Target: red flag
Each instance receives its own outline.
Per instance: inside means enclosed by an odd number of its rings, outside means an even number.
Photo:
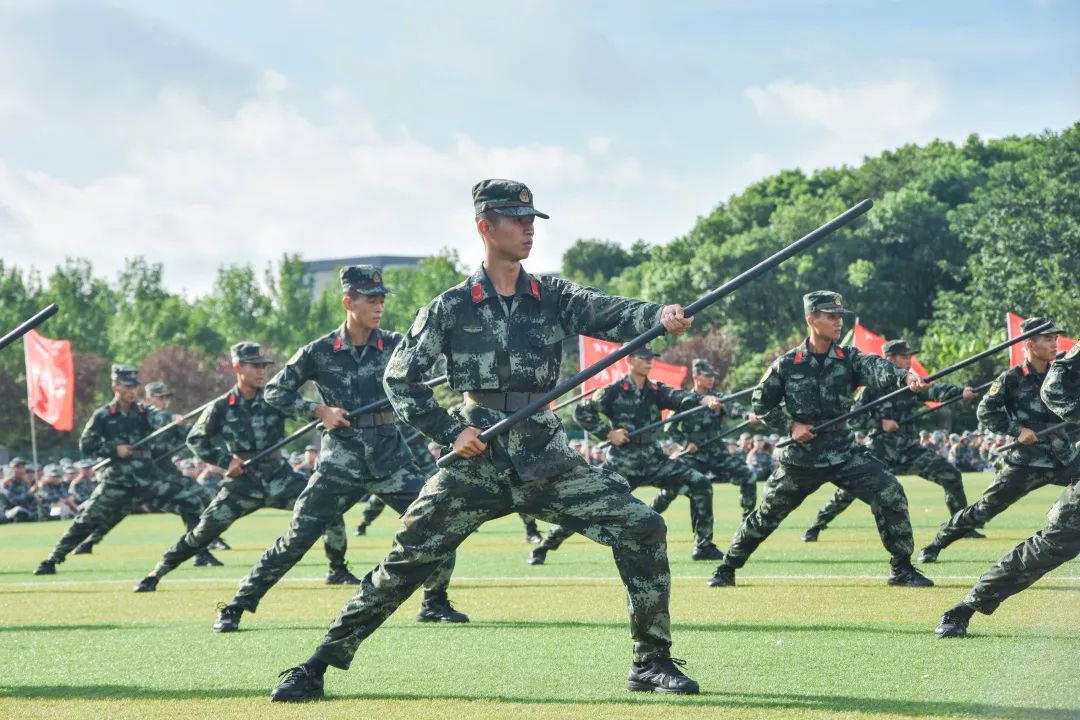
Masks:
[[[585,336],[579,336],[579,349],[580,367],[584,368],[589,366],[615,351],[622,345]],[[678,388],[682,385],[688,371],[686,366],[675,365],[656,360],[649,375],[650,379]],[[629,372],[627,360],[623,358],[586,381],[581,385],[582,393],[611,384]]]
[[[1006,314],[1007,332],[1007,337],[1011,339],[1023,333],[1019,326],[1026,319],[1010,312]],[[1010,367],[1016,367],[1024,364],[1025,360],[1025,355],[1023,347],[1023,343],[1017,343],[1009,347],[1010,359]],[[1059,335],[1057,339],[1057,350],[1059,353],[1067,351],[1077,344],[1077,340],[1064,337]]]
[[[28,404],[33,413],[56,429],[62,431],[69,431],[73,429],[74,399],[74,371],[70,340],[50,340],[31,329],[24,337],[24,345],[27,380]]]
[[[862,352],[875,355],[882,356],[882,347],[885,342],[885,338],[871,331],[857,321],[853,327],[854,342],[854,346]],[[921,377],[927,377],[929,374],[921,364],[917,358],[913,356],[912,359],[911,369]]]

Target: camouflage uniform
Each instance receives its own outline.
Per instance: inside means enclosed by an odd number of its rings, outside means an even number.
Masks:
[[[315,470],[296,503],[288,531],[267,550],[244,579],[229,606],[253,612],[264,595],[305,554],[327,527],[367,494],[375,494],[400,514],[414,501],[425,479],[414,463],[390,409],[353,418],[352,426],[322,433],[321,449]],[[266,384],[265,401],[282,412],[300,417],[311,418],[317,403],[304,399],[298,391],[306,381],[313,381],[324,404],[349,410],[385,398],[381,380],[389,357],[402,340],[401,334],[374,329],[365,345],[354,347],[344,326],[298,350],[285,366]],[[444,598],[456,558],[451,553],[429,568],[424,577],[426,594]]]
[[[970,444],[963,442],[965,438],[961,437],[958,442],[950,447],[948,458],[949,462],[961,471],[969,472],[978,470],[975,451]]]
[[[1044,575],[1080,554],[1080,483],[1076,482],[1080,476],[1074,474],[1072,481],[1051,509],[1045,526],[1006,554],[980,577],[964,602],[979,612],[990,614],[1006,599],[1024,590]],[[1080,344],[1067,353],[1059,356],[1048,372],[1041,388],[1041,398],[1047,407],[1062,419],[1080,424]]]
[[[427,446],[428,441],[424,435],[402,424],[400,430],[411,453],[415,464],[422,475],[426,478],[434,475],[437,470],[435,460]],[[376,495],[372,494],[367,498],[360,522],[356,530],[358,534],[364,534],[366,530],[384,511],[386,504]]]
[[[905,393],[867,412],[862,424],[869,432],[868,448],[874,457],[884,462],[895,475],[917,475],[944,488],[946,505],[951,516],[966,506],[967,502],[960,471],[934,451],[920,444],[919,435],[910,423],[903,423],[897,432],[885,432],[880,428],[883,420],[903,421],[921,409],[925,400],[940,402],[962,395],[963,388],[939,381],[921,394]],[[810,530],[819,532],[854,502],[855,496],[840,488],[819,512]],[[887,388],[880,390],[862,390],[856,396],[856,404],[868,403],[892,390]]]
[[[457,461],[428,480],[418,498],[404,514],[390,554],[364,578],[358,592],[334,622],[313,656],[332,666],[348,668],[357,648],[465,538],[486,521],[518,510],[581,533],[610,547],[627,589],[636,657],[642,661],[668,656],[670,643],[668,603],[670,587],[663,518],[630,494],[627,481],[609,470],[588,466],[570,446],[558,417],[545,408],[494,440],[481,456]],[[522,269],[513,299],[502,300],[482,267],[461,284],[443,293],[418,313],[408,335],[392,356],[384,382],[398,415],[443,446],[450,446],[466,426],[490,427],[538,393],[553,388],[559,378],[562,339],[580,333],[615,341],[629,340],[657,323],[662,306],[603,294],[557,278],[534,278]],[[445,354],[450,387],[469,394],[463,410],[450,415],[435,402],[432,391],[422,385],[423,373]]]
[[[1030,492],[1048,484],[1067,486],[1080,477],[1080,457],[1067,432],[1063,429],[1043,437],[1032,446],[1018,445],[1004,454],[1004,462],[990,485],[979,500],[957,512],[941,528],[934,539],[923,551],[923,555],[935,560],[938,552],[978,527],[982,526]],[[979,404],[977,415],[980,423],[992,431],[1017,436],[1024,427],[1037,431],[1061,421],[1042,400],[1039,393],[1044,379],[1028,361],[1024,364],[1006,371],[997,378]]]
[[[80,437],[80,452],[86,457],[108,457],[112,461],[102,472],[101,479],[86,505],[56,545],[46,562],[52,564],[61,563],[71,551],[99,527],[110,528],[131,512],[135,504],[152,500],[158,496],[152,450],[144,447],[134,449],[132,458],[121,459],[115,455],[119,445],[131,445],[155,430],[172,422],[176,416],[140,402],[134,402],[126,412],[115,401],[93,412]],[[175,506],[188,529],[196,524],[203,507],[200,501],[188,498]],[[113,366],[113,382],[131,385],[139,385],[134,366]]]
[[[664,453],[657,439],[658,431],[649,431],[632,438],[624,445],[610,447],[604,469],[627,479],[632,489],[645,485],[653,485],[667,490],[672,498],[680,493],[688,496],[691,504],[691,523],[695,541],[695,550],[713,547],[713,530],[712,487],[708,477],[681,460],[673,460]],[[679,412],[697,406],[701,398],[697,393],[680,390],[648,379],[640,390],[631,376],[627,376],[598,391],[575,407],[574,418],[585,430],[602,439],[606,439],[609,432],[616,428],[632,431],[659,419],[661,408]],[[575,530],[562,526],[556,526],[549,529],[537,549],[548,551],[556,550]],[[659,513],[670,504],[670,500],[660,494],[651,506]]]
[[[292,509],[307,483],[278,453],[272,453],[236,477],[228,477],[220,490],[201,516],[198,525],[167,550],[152,573],[160,578],[208,546],[237,520],[261,508]],[[195,456],[207,463],[228,468],[232,457],[249,458],[284,437],[285,415],[267,404],[261,388],[251,400],[244,398],[239,387],[235,387],[204,410],[187,437],[188,445]],[[347,544],[342,518],[339,514],[329,525],[324,536],[325,553],[330,563],[331,572],[346,565],[345,555]]]
[[[752,450],[744,460],[751,474],[752,481],[756,483],[765,480],[771,475],[775,468],[775,464],[771,453],[764,450]]]
[[[828,481],[870,504],[882,543],[890,554],[894,573],[909,569],[913,540],[906,496],[901,485],[882,463],[856,444],[846,424],[837,424],[821,432],[810,443],[793,442],[782,449],[779,468],[771,476],[760,504],[743,522],[736,532],[721,568],[741,568],[756,549],[802,501]],[[772,362],[752,396],[753,412],[768,426],[780,433],[789,432],[792,420],[813,425],[843,414],[852,408],[851,394],[859,385],[886,392],[903,386],[907,372],[880,357],[833,344],[821,358],[812,353],[808,339]],[[815,311],[842,312],[839,295],[820,291],[803,297],[807,316]]]

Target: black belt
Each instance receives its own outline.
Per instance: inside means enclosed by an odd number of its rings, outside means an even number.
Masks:
[[[837,423],[817,431],[817,434],[823,434],[850,431],[845,421],[844,423]],[[832,418],[825,418],[814,420],[803,420],[795,418],[796,421],[801,423],[808,424],[812,427],[831,419]]]
[[[464,395],[467,402],[471,402],[497,411],[513,413],[519,410],[544,394],[539,392],[499,392],[477,391],[466,391]]]
[[[396,416],[392,409],[378,412],[362,414],[351,419],[352,426],[356,428],[370,428],[394,424],[396,421]]]

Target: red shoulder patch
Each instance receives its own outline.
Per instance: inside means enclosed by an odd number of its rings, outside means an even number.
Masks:
[[[541,298],[540,288],[539,284],[535,278],[531,278],[531,284],[530,286],[532,295],[538,300]]]
[[[803,362],[803,358],[804,356],[802,351],[798,350],[795,354],[794,359],[794,363],[799,364]]]
[[[229,393],[227,403],[230,406],[234,406],[237,404],[238,400],[237,396],[233,393]]]
[[[1021,368],[1021,372],[1023,376],[1028,376],[1032,373],[1029,367],[1026,362]]]
[[[846,357],[845,353],[843,351],[839,346],[834,346],[835,352],[838,358],[841,359],[845,359]]]
[[[380,335],[377,339],[377,347],[380,352],[384,351],[384,341],[382,336]]]
[[[628,382],[624,380],[622,384],[622,388],[624,392],[629,391],[630,387],[629,383]]]
[[[109,413],[110,415],[114,415],[118,412],[118,408],[116,404],[110,404],[109,407]]]
[[[475,305],[480,302],[483,296],[483,289],[481,283],[474,283],[470,288],[470,292],[472,301]]]
[[[334,338],[332,347],[335,352],[340,350],[342,346],[342,337],[338,336]]]

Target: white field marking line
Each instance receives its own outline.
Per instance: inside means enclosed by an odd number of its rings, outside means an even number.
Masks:
[[[621,579],[614,577],[566,576],[497,576],[461,577],[454,575],[451,582],[493,583],[500,582],[566,582],[621,583]],[[764,581],[795,581],[818,580],[831,581],[844,580],[881,581],[886,579],[886,575],[755,575],[741,577],[743,582]],[[0,582],[0,587],[26,587],[43,588],[62,586],[123,585],[138,582],[133,579],[103,579],[99,580],[75,580]],[[178,578],[162,580],[165,585],[180,584],[235,584],[237,580],[226,578]],[[324,583],[325,577],[286,577],[279,581],[287,583]],[[974,581],[979,575],[961,575],[935,576],[931,579],[945,581]],[[709,579],[709,575],[693,576],[672,576],[673,581],[703,581]],[[1070,582],[1080,581],[1080,576],[1050,576],[1049,582],[1059,581]]]

